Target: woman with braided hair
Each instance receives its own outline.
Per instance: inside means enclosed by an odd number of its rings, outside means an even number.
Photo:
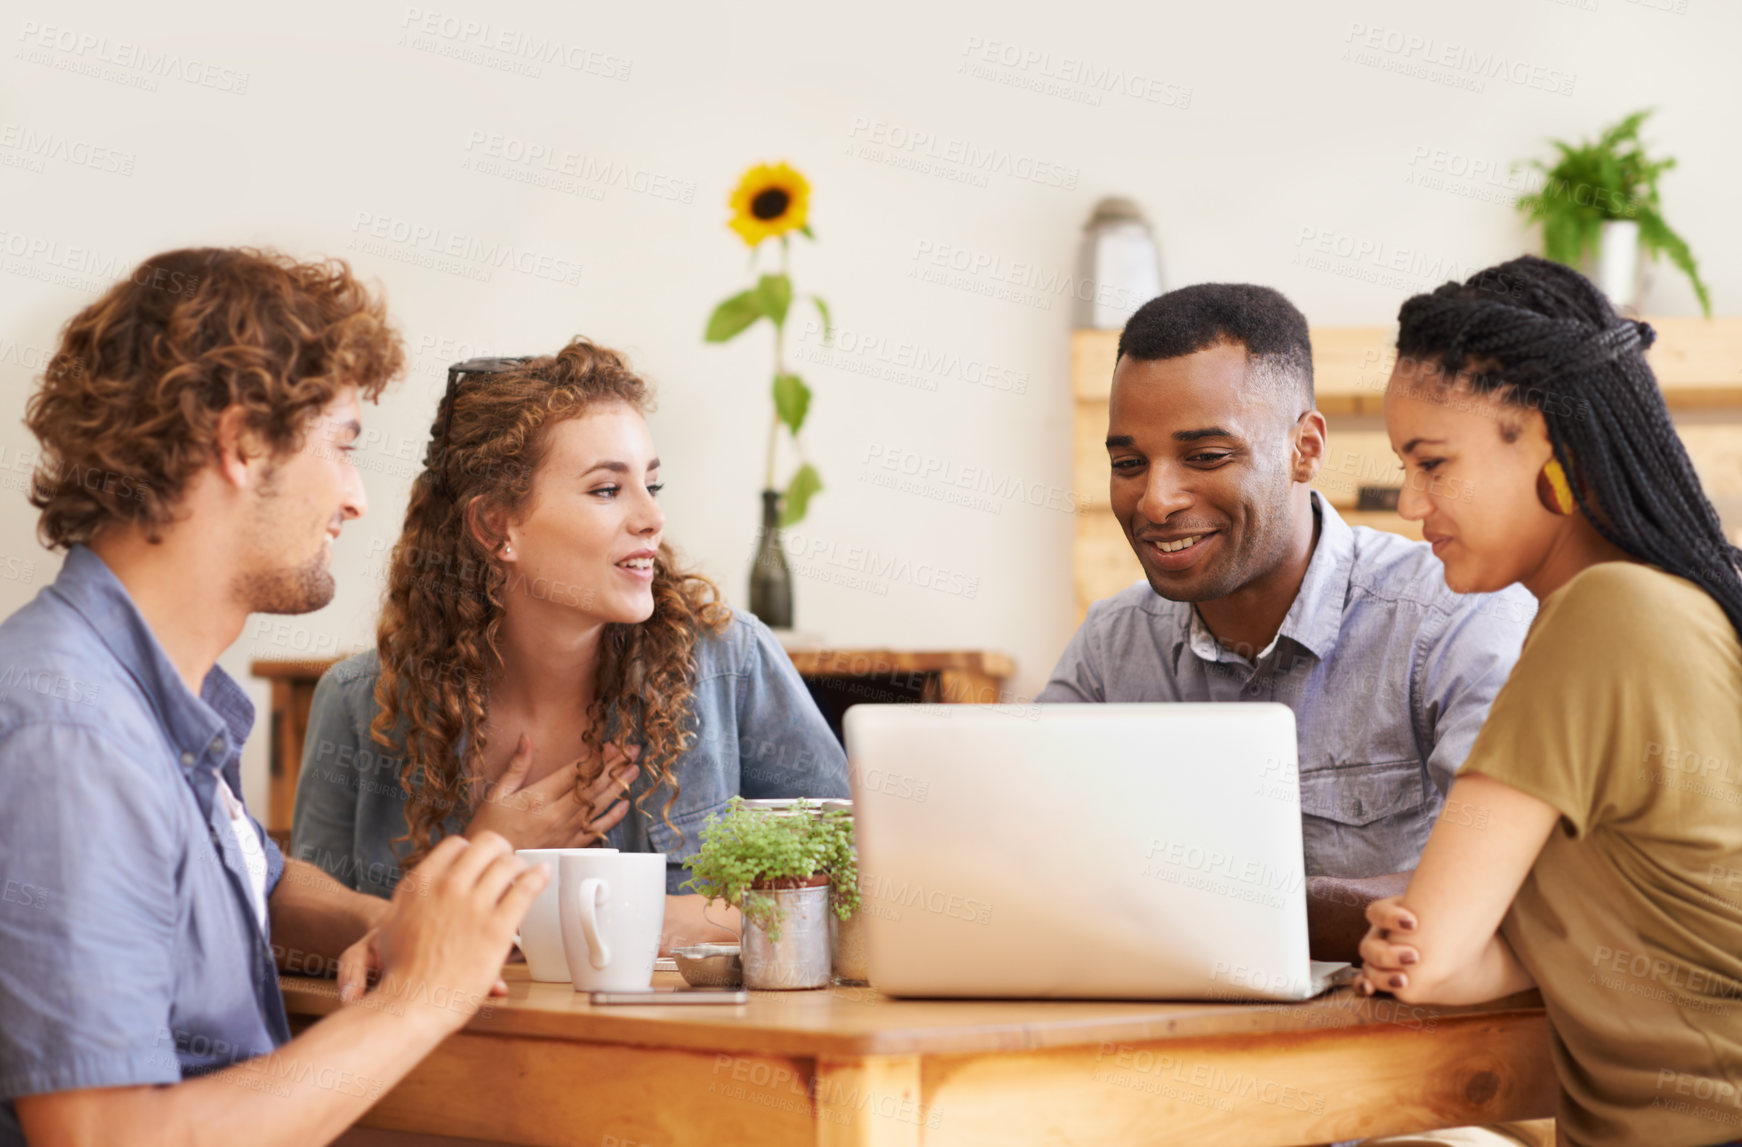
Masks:
[[[1539,986],[1549,1014],[1560,1089],[1558,1130],[1562,1143],[1691,1147],[1735,1139],[1742,1124],[1742,630],[1738,556],[1702,491],[1643,353],[1654,337],[1648,324],[1617,316],[1602,294],[1572,269],[1523,257],[1405,302],[1399,315],[1398,360],[1385,396],[1386,429],[1407,473],[1398,511],[1423,526],[1453,590],[1482,593],[1520,582],[1541,604],[1520,657],[1460,771],[1405,894],[1373,904],[1363,952],[1363,991],[1389,991],[1410,1002],[1475,1003]]]
[[[493,830],[520,848],[606,846],[668,855],[667,941],[730,937],[703,918],[701,897],[679,893],[706,818],[733,798],[848,796],[845,755],[785,653],[761,621],[726,607],[709,580],[683,567],[664,536],[659,460],[643,412],[651,403],[649,387],[617,352],[578,337],[552,356],[468,360],[454,366],[389,564],[376,648],[331,667],[314,693],[295,808],[292,852],[360,891],[383,897],[444,836]]]

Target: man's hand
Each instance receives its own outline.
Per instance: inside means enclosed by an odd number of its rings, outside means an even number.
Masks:
[[[377,942],[380,929],[378,924],[340,955],[337,971],[337,985],[341,1004],[354,1003],[363,997],[370,983],[380,972],[380,956]]]
[[[530,785],[524,783],[532,763],[533,745],[523,732],[502,777],[487,785],[464,835],[470,837],[485,831],[503,835],[515,849],[595,846],[627,814],[629,786],[638,774],[639,745],[626,750],[611,742],[604,747],[605,764],[598,777],[576,795],[581,758]]]
[[[482,832],[474,839],[457,836],[445,838],[396,887],[391,911],[351,963],[366,970],[371,958],[380,966],[380,992],[416,1003],[427,1003],[443,1015],[449,1028],[459,1028],[496,983],[516,932],[532,901],[552,878],[548,864],[529,867],[515,855],[509,841],[492,832]]]
[[[341,1004],[353,1004],[363,999],[368,987],[378,979],[381,968],[378,940],[382,925],[376,925],[340,956],[337,968],[337,984]],[[503,996],[507,994],[506,982],[498,977],[489,994],[493,996]]]
[[[286,856],[284,871],[268,901],[273,949],[281,970],[295,973],[326,974],[346,950],[380,922],[390,908],[385,900],[350,889],[313,864]]]
[[[246,1143],[263,1147],[288,1147],[333,1141],[466,1019],[497,976],[515,930],[535,896],[550,880],[549,866],[526,867],[501,836],[484,832],[473,842],[457,835],[443,840],[398,887],[391,909],[366,938],[344,954],[347,965],[362,969],[375,957],[383,970],[380,990],[404,1007],[341,1008],[271,1054],[168,1086],[149,1085],[81,1088],[19,1097],[14,1103],[26,1140],[33,1145],[104,1143]],[[311,1063],[320,1070],[286,1070]],[[334,1080],[356,1081],[356,1085],[335,1086]]]

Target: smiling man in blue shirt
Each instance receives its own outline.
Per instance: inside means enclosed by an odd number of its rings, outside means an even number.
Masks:
[[[1274,289],[1240,284],[1201,284],[1162,295],[1137,310],[1122,333],[1111,392],[1108,437],[1111,506],[1143,567],[1147,580],[1092,606],[1038,699],[1058,702],[1269,701],[1287,704],[1297,715],[1298,769],[1272,781],[1300,793],[1313,951],[1321,959],[1355,959],[1369,900],[1402,892],[1459,766],[1519,653],[1535,602],[1516,588],[1493,595],[1454,595],[1429,545],[1345,522],[1310,485],[1325,458],[1326,424],[1314,404],[1310,342],[1305,317]]]
[[[390,903],[345,889],[312,865],[285,861],[242,804],[238,761],[254,715],[243,690],[214,663],[253,612],[307,613],[332,599],[331,542],[366,503],[349,451],[359,432],[360,398],[374,398],[403,365],[403,351],[380,302],[340,264],[305,264],[253,251],[206,249],[172,252],[150,260],[69,322],[27,414],[43,449],[32,492],[43,540],[68,552],[57,580],[0,626],[0,755],[0,879],[26,894],[0,897],[0,1145],[191,1143],[305,1144],[330,1141],[463,1021],[493,987],[521,916],[549,873],[527,868],[494,833],[442,842]],[[274,959],[303,968],[340,962],[342,997],[361,997],[366,967],[382,972],[376,991],[291,1040]]]

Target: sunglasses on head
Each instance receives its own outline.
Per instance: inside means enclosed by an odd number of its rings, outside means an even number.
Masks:
[[[449,366],[441,435],[441,446],[436,465],[438,489],[448,500],[453,501],[454,496],[447,479],[446,460],[457,389],[460,382],[466,376],[502,373],[515,370],[530,360],[532,356],[513,357],[476,357]]]

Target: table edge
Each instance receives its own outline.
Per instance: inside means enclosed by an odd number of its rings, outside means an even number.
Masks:
[[[1172,1017],[1164,1013],[1134,1016],[1127,1023],[1101,1016],[1044,1024],[1009,1022],[957,1028],[926,1026],[857,1032],[819,1031],[777,1027],[679,1023],[668,1006],[613,1007],[607,1011],[564,1012],[489,1005],[461,1029],[469,1034],[588,1043],[674,1048],[702,1052],[809,1057],[901,1055],[957,1056],[1094,1047],[1104,1044],[1200,1040],[1283,1039],[1362,1029],[1387,1030],[1467,1026],[1472,1022],[1514,1023],[1546,1018],[1538,993],[1527,992],[1486,1005],[1466,1007],[1401,1006],[1432,1013],[1414,1025],[1372,1016],[1375,1008],[1397,1003],[1386,996],[1365,1000],[1342,990],[1297,1004],[1224,1005],[1251,1008],[1249,1025],[1229,1025],[1227,1015],[1206,1011]],[[288,975],[280,978],[287,1012],[294,1019],[317,1020],[340,1009],[335,983],[330,980]],[[1314,1023],[1306,1026],[1264,1022],[1266,1017],[1317,1004]]]

